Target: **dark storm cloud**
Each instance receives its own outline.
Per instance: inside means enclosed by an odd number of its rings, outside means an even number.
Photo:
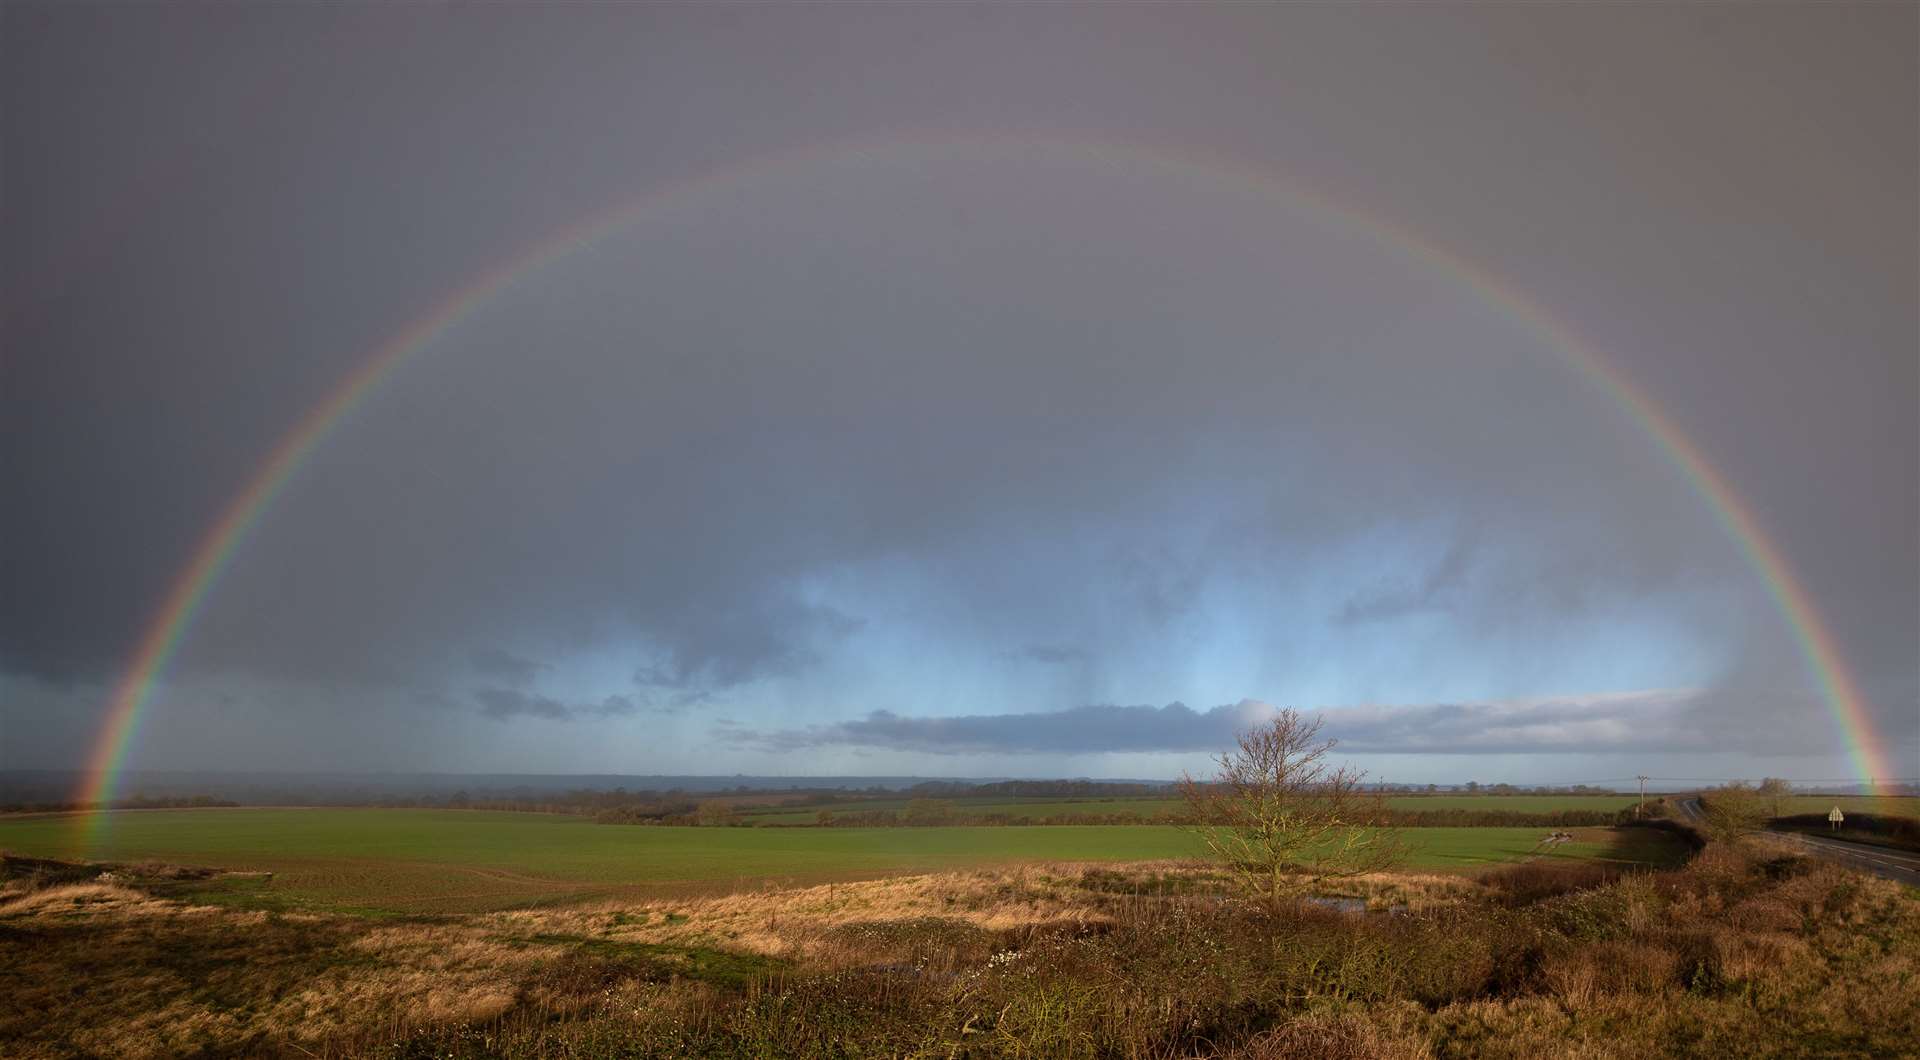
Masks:
[[[1056,712],[946,717],[911,717],[880,709],[861,719],[805,729],[756,733],[731,727],[715,732],[722,739],[775,751],[838,746],[860,747],[929,754],[1072,754],[1122,752],[1213,752],[1232,744],[1235,733],[1249,727],[1271,712],[1264,704],[1246,701],[1198,712],[1177,701],[1159,708],[1145,706],[1089,705]]]
[[[1834,741],[1835,723],[1817,693],[1783,681],[1745,683],[1725,679],[1705,688],[1604,693],[1493,702],[1328,708],[1325,733],[1339,740],[1341,752],[1354,754],[1501,755],[1701,754],[1735,752],[1762,758],[1790,758]],[[1920,717],[1889,718],[1878,735],[1886,748],[1912,746],[1920,733]]]
[[[1443,610],[1446,604],[1446,594],[1462,586],[1472,560],[1472,545],[1470,537],[1456,537],[1440,560],[1414,582],[1372,587],[1348,600],[1335,615],[1335,621],[1345,624],[1381,621],[1429,611]]]
[[[1723,704],[1709,693],[1682,689],[1541,700],[1332,708],[1322,712],[1324,736],[1334,739],[1340,754],[1508,755],[1702,752],[1735,748],[1761,754],[1788,754],[1819,733],[1804,726],[1738,731],[1728,729]],[[984,754],[1215,753],[1232,745],[1237,734],[1260,725],[1273,711],[1267,704],[1245,700],[1199,713],[1177,702],[1164,707],[1091,705],[1058,711],[949,717],[915,717],[882,710],[856,720],[806,728],[756,732],[732,726],[715,734],[723,740],[782,752],[812,748],[856,747],[939,755]],[[1803,701],[1789,717],[1805,716]]]
[[[793,674],[817,660],[819,651],[858,632],[865,622],[835,609],[786,598],[776,597],[751,601],[723,612],[690,609],[676,625],[662,630],[657,638],[664,650],[660,662],[641,665],[633,674],[634,683],[644,686],[683,689],[700,684],[724,689],[761,678]],[[701,702],[698,696],[688,696],[684,703]]]
[[[1458,278],[1231,178],[1036,145],[1062,138],[1139,142],[1291,174],[1517,282],[1644,387],[1751,505],[1825,615],[1889,732],[1911,739],[1920,696],[1920,447],[1914,421],[1917,145],[1913,8],[1706,10],[1475,8],[753,9],[573,7],[543,11],[0,5],[0,673],[37,689],[0,706],[0,729],[29,711],[98,711],[197,546],[291,428],[392,336],[528,243],[667,186],[693,188],[626,233],[580,244],[435,336],[311,450],[214,582],[168,676],[185,687],[251,681],[246,709],[285,714],[252,742],[331,727],[328,688],[387,689],[406,740],[473,718],[572,721],[728,703],[745,727],[902,747],[1071,747],[1056,715],[974,716],[958,729],[893,715],[815,729],[767,688],[836,680],[846,710],[903,700],[896,683],[1048,682],[1052,703],[1282,696],[1295,672],[1340,669],[1364,699],[1378,674],[1461,669],[1539,688],[1564,687],[1552,667],[1608,632],[1665,623],[1688,636],[1684,683],[1712,683],[1691,710],[1747,737],[1823,718],[1791,633],[1712,514],[1611,396]],[[1547,743],[1492,707],[1456,707],[1355,726],[1360,743],[1484,749]],[[1220,735],[1215,711],[1089,706],[1097,745],[1192,747]],[[845,140],[881,145],[834,161],[756,166],[720,185],[698,175]],[[632,699],[575,700],[580,659],[635,685]],[[998,146],[893,150],[958,132],[1012,133]]]
[[[479,715],[490,720],[503,721],[523,717],[567,722],[579,718],[616,718],[633,716],[644,709],[629,697],[616,695],[607,697],[600,702],[570,705],[549,697],[531,694],[516,689],[489,688],[476,690],[472,695],[480,705]]]
[[[524,685],[532,682],[543,671],[552,668],[547,664],[521,657],[496,647],[490,647],[474,651],[471,657],[474,671],[516,685]]]
[[[476,690],[473,697],[481,704],[480,714],[496,721],[517,717],[534,717],[555,720],[568,720],[574,712],[568,707],[550,698],[530,695],[519,690],[493,688]]]
[[[1341,752],[1353,754],[1590,754],[1627,751],[1659,752],[1708,750],[1725,737],[1709,733],[1699,717],[1700,693],[1658,691],[1530,701],[1341,708],[1327,711],[1325,733],[1337,740]]]

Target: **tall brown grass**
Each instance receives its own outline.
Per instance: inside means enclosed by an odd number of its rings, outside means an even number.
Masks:
[[[0,896],[0,1051],[9,1056],[654,1057],[700,1056],[1325,1057],[1904,1056],[1920,1041],[1920,896],[1834,867],[1713,846],[1683,870],[1653,873],[1584,866],[1518,866],[1478,880],[1376,875],[1340,885],[1364,912],[1307,903],[1266,910],[1236,900],[1225,878],[1203,865],[1042,866],[651,902],[386,921],[193,907],[152,897],[136,885],[60,880]]]

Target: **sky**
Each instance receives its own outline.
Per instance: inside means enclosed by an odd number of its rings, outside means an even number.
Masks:
[[[1350,760],[1385,781],[1605,782],[1625,777],[1852,779],[1848,744],[1778,602],[1711,504],[1564,336],[1643,392],[1736,494],[1823,618],[1895,770],[1920,777],[1920,67],[1915,6],[1218,5],[48,6],[8,3],[0,21],[0,769],[80,768],[98,742],[116,687],[196,548],[306,415],[401,335],[406,355],[329,428],[234,547],[154,688],[125,763],[143,769],[1175,777],[1284,706],[1319,713]],[[492,279],[447,327],[420,323]]]

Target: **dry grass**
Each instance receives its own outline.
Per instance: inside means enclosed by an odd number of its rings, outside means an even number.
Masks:
[[[1075,902],[1072,882],[1085,868],[1078,866],[1048,866],[1006,873],[979,872],[913,876],[650,902],[614,902],[557,910],[537,909],[496,914],[482,919],[506,931],[523,934],[560,933],[597,936],[615,940],[680,945],[718,945],[772,955],[794,955],[837,927],[864,922],[952,917],[991,931],[1014,928],[1038,921],[1096,917],[1083,903]]]
[[[1449,876],[1374,876],[1344,882],[1341,895],[1365,901],[1366,914],[1305,907],[1276,918],[1227,898],[1222,877],[1192,863],[1033,866],[678,899],[395,921],[190,907],[121,883],[75,882],[50,872],[0,891],[0,1038],[7,1056],[347,1056],[856,1055],[1348,1057],[1766,1055],[1911,1055],[1920,1034],[1920,898],[1895,886],[1830,867],[1713,848],[1684,871],[1645,874],[1527,869],[1475,881]]]
[[[376,1013],[419,1026],[467,1022],[499,1016],[514,1002],[518,978],[567,951],[563,946],[517,948],[492,941],[470,924],[384,926],[361,921],[186,906],[114,884],[86,883],[43,888],[0,904],[0,1040],[21,1043],[17,1055],[158,1057],[292,1049],[358,1030]]]
[[[1258,1035],[1220,1055],[1223,1060],[1430,1060],[1435,1054],[1425,1043],[1409,1036],[1395,1035],[1391,1019],[1370,1019],[1355,1013],[1340,1013],[1331,1015],[1302,1017]]]

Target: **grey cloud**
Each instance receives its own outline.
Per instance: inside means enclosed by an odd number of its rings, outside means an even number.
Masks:
[[[488,647],[472,652],[471,659],[474,670],[486,676],[520,686],[531,683],[542,671],[552,668],[547,664],[525,658],[496,647]]]
[[[1449,591],[1458,587],[1467,576],[1471,566],[1473,546],[1471,537],[1456,535],[1439,560],[1414,582],[1374,587],[1349,599],[1334,616],[1336,623],[1351,624],[1381,621],[1444,608]]]
[[[395,334],[422,341],[298,462],[203,599],[166,680],[250,685],[242,707],[276,721],[203,753],[230,762],[326,715],[275,688],[389,689],[397,738],[439,748],[447,688],[489,718],[617,717],[625,708],[534,695],[570,665],[632,669],[632,710],[695,708],[720,695],[749,728],[805,692],[860,712],[891,701],[917,650],[972,660],[959,682],[1040,681],[1048,703],[1194,698],[1278,684],[1254,674],[1196,687],[1215,660],[1240,652],[1279,673],[1353,659],[1350,696],[1489,644],[1477,674],[1541,666],[1512,687],[1558,688],[1554,660],[1595,630],[1660,627],[1699,644],[1674,681],[1717,675],[1696,709],[1744,735],[1821,717],[1791,633],[1708,507],[1621,404],[1510,306],[1531,298],[1646,392],[1737,490],[1810,593],[1889,732],[1909,732],[1920,698],[1920,433],[1915,427],[1920,152],[1911,7],[1773,7],[1712,27],[1693,9],[1318,5],[1066,8],[714,11],[579,5],[533,21],[482,8],[426,23],[405,9],[126,7],[0,5],[0,347],[0,678],[65,684],[57,707],[0,701],[0,732],[66,730],[26,711],[98,712],[196,550],[284,438]],[[553,235],[643,199],[629,227],[577,242],[430,334],[408,327]],[[1278,173],[1487,269],[1473,280],[1242,174]],[[1498,747],[1508,730],[1485,711],[1404,719],[1428,737]],[[447,756],[516,753],[498,731]],[[52,737],[9,755],[71,758]],[[576,750],[612,755],[579,725]],[[1158,149],[1066,147],[1088,138]]]
[[[1719,754],[1733,752],[1766,757],[1790,756],[1838,746],[1844,737],[1817,693],[1788,685],[1738,686],[1721,682],[1703,688],[1609,693],[1490,702],[1329,708],[1325,713],[1327,734],[1339,739],[1342,752],[1368,754],[1471,755],[1478,754],[1579,755],[1632,754]],[[1888,748],[1913,747],[1920,736],[1920,717],[1884,725],[1881,734]]]
[[[1007,653],[1010,658],[1050,665],[1086,662],[1091,658],[1091,653],[1084,648],[1072,645],[1040,643],[1026,645],[1014,651]]]
[[[1157,708],[1149,706],[1088,705],[1055,712],[945,717],[909,717],[882,709],[861,719],[803,729],[756,733],[728,729],[723,738],[776,751],[833,746],[860,747],[933,754],[1074,754],[1106,752],[1216,751],[1231,743],[1235,733],[1258,723],[1272,712],[1267,705],[1248,700],[1199,712],[1178,702]]]
[[[610,695],[596,705],[576,709],[580,711],[606,717],[624,717],[631,716],[641,711],[643,707],[628,697],[619,695]]]
[[[1663,690],[1539,700],[1334,708],[1325,712],[1325,731],[1344,753],[1439,754],[1593,754],[1627,751],[1660,752],[1711,750],[1729,745],[1727,734],[1711,732],[1701,716],[1702,694],[1699,690]]]
[[[866,623],[831,607],[809,604],[781,596],[718,612],[697,609],[683,616],[681,624],[658,634],[665,658],[636,668],[632,678],[638,685],[683,690],[678,699],[682,706],[705,701],[706,688],[728,688],[764,678],[794,674],[815,662],[821,651],[857,633]]]
[[[569,720],[573,714],[572,709],[551,698],[533,695],[514,689],[489,688],[476,690],[472,695],[481,705],[480,714],[494,720],[505,720],[517,717],[534,717],[555,720]]]
[[[1335,707],[1319,713],[1340,754],[1497,755],[1599,755],[1625,752],[1666,753],[1738,750],[1777,756],[1830,740],[1833,734],[1819,723],[1818,704],[1807,697],[1775,696],[1771,715],[1812,719],[1799,724],[1743,728],[1726,715],[1731,702],[1713,692],[1700,690],[1652,690],[1518,701]],[[861,719],[799,729],[760,731],[732,728],[716,735],[727,741],[778,751],[831,747],[854,747],[928,754],[1086,754],[1128,752],[1216,753],[1231,747],[1237,734],[1264,723],[1273,709],[1260,701],[1245,700],[1200,712],[1175,702],[1164,707],[1093,705],[1048,712],[932,717],[876,711]],[[1750,712],[1755,704],[1747,698],[1740,704]]]
[[[444,690],[436,688],[414,688],[407,691],[406,700],[416,706],[440,709],[456,706],[456,700]]]
[[[611,695],[597,703],[568,704],[549,697],[527,693],[517,689],[487,688],[477,690],[472,694],[480,704],[480,714],[491,720],[502,721],[523,717],[560,721],[569,721],[579,718],[614,718],[631,717],[645,709],[627,696]]]
[[[1191,613],[1203,588],[1210,563],[1207,559],[1179,556],[1166,546],[1148,550],[1136,551],[1117,557],[1113,565],[1114,575],[1132,586],[1136,604],[1151,623],[1162,628]]]

